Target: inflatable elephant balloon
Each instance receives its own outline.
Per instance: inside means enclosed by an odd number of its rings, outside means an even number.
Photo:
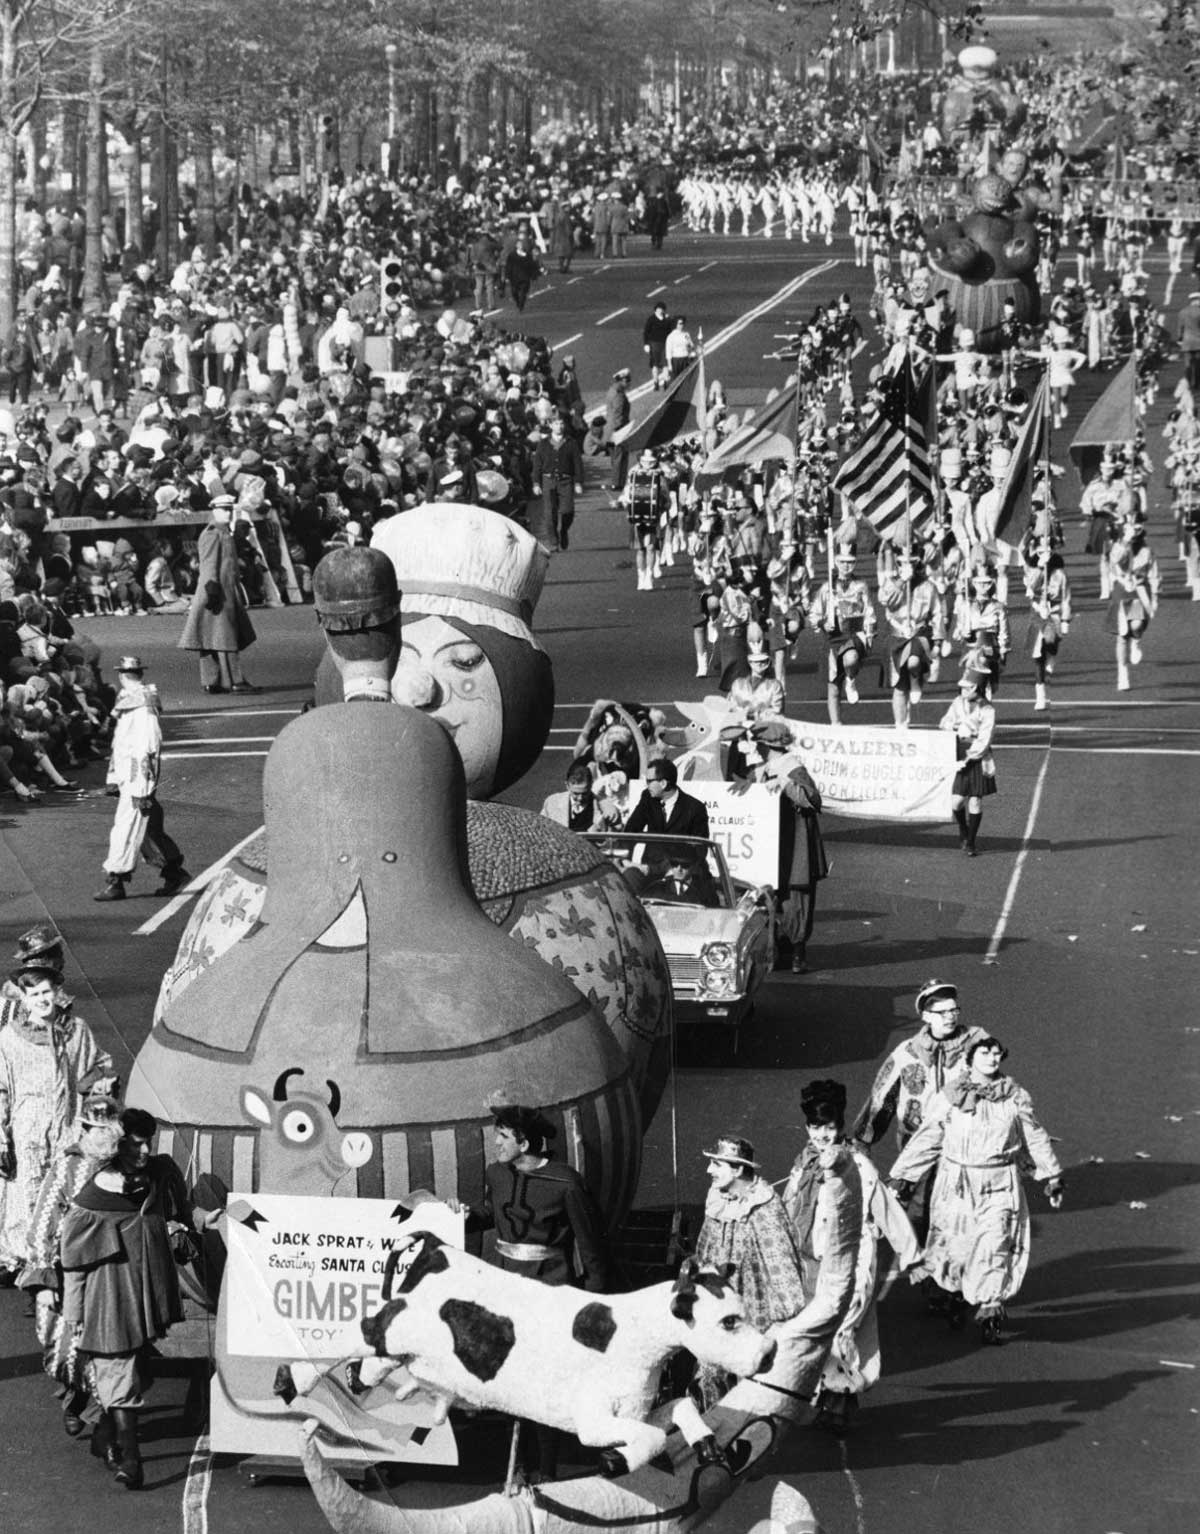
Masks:
[[[552,668],[529,626],[547,561],[535,539],[501,515],[470,506],[434,504],[392,518],[377,531],[374,549],[337,550],[349,597],[313,582],[336,663],[323,663],[316,710],[287,726],[270,751],[264,779],[267,830],[224,868],[198,902],[161,988],[153,1031],[138,1057],[129,1095],[172,1124],[165,1143],[190,1173],[211,1170],[237,1191],[286,1191],[261,1180],[275,1127],[245,1107],[305,1092],[335,1145],[353,1143],[353,1161],[312,1157],[289,1172],[287,1191],[391,1198],[421,1187],[468,1202],[479,1196],[492,1104],[533,1100],[558,1127],[557,1152],[580,1169],[611,1226],[629,1209],[639,1176],[641,1140],[665,1083],[670,1034],[671,978],[654,928],[619,874],[590,843],[530,812],[485,801],[525,773],[546,739],[553,708]],[[362,602],[371,627],[354,633],[355,579],[391,569],[400,594]]]

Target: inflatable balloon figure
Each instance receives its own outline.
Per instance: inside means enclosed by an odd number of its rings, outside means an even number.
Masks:
[[[267,828],[203,894],[163,983],[154,1027],[137,1060],[130,1092],[172,1126],[166,1144],[188,1172],[213,1171],[234,1189],[394,1197],[419,1187],[471,1201],[479,1195],[490,1104],[534,1100],[557,1125],[562,1153],[582,1171],[610,1223],[619,1223],[637,1187],[641,1137],[665,1080],[671,998],[669,974],[655,931],[618,873],[584,840],[530,812],[482,802],[525,772],[545,742],[553,706],[551,665],[528,625],[547,567],[536,541],[506,518],[471,506],[435,504],[396,516],[378,529],[374,550],[343,550],[338,589],[316,589],[332,649],[318,677],[318,708],[285,728],[269,754],[264,781]],[[324,1167],[315,1151],[288,1187],[263,1177],[273,1129],[246,1107],[245,1090],[266,1101],[329,1093],[337,1086],[337,1134],[356,1136],[353,1162]],[[377,569],[384,552],[399,581],[398,607],[354,587]],[[374,637],[353,629],[364,611],[376,622]]]
[[[947,304],[958,326],[973,332],[975,350],[990,352],[1001,349],[1006,301],[1012,304],[1012,318],[1021,325],[1037,323],[1040,313],[1040,293],[1035,279],[1040,250],[1035,218],[1040,208],[1061,206],[1061,186],[1057,170],[1052,171],[1051,189],[1046,191],[1026,185],[1027,157],[1012,149],[1001,158],[999,170],[977,178],[972,187],[972,207],[958,220],[949,221],[926,233],[930,264],[936,274],[933,287],[947,289]]]
[[[961,50],[958,55],[959,73],[948,87],[943,104],[943,132],[948,143],[967,135],[980,134],[990,129],[998,131],[1002,136],[1012,133],[1021,125],[1026,114],[1025,105],[1010,85],[996,76],[997,56],[992,49],[981,45],[972,45]]]

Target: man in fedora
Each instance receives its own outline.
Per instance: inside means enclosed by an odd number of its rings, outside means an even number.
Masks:
[[[751,1141],[732,1133],[719,1135],[711,1148],[703,1150],[710,1184],[695,1255],[702,1266],[715,1267],[733,1263],[735,1270],[731,1281],[741,1296],[747,1321],[762,1331],[799,1314],[805,1303],[801,1255],[796,1235],[782,1203],[770,1183],[762,1179]],[[705,1411],[729,1388],[730,1378],[710,1365],[702,1365],[697,1376]]]
[[[157,687],[144,681],[145,666],[139,656],[124,656],[116,667],[119,689],[113,710],[115,720],[108,783],[118,789],[118,803],[105,864],[106,884],[93,898],[99,902],[125,899],[127,884],[137,864],[139,854],[161,869],[161,882],[156,894],[173,896],[189,879],[180,849],[164,829],[163,810],[157,798],[162,738]]]

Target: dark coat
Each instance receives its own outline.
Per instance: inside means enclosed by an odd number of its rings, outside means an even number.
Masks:
[[[680,836],[709,837],[708,808],[699,800],[679,790],[669,815],[664,816],[661,805],[653,798],[648,790],[644,790],[638,803],[626,823],[625,830],[630,833],[671,834]]]
[[[214,522],[201,531],[198,542],[199,565],[196,588],[178,647],[187,650],[239,652],[248,648],[256,638],[240,588],[235,540],[229,529]],[[220,588],[222,598],[220,612],[209,611],[209,583]]]
[[[115,1355],[133,1352],[148,1342],[164,1336],[169,1326],[184,1318],[167,1222],[169,1218],[190,1225],[180,1174],[169,1157],[157,1156],[150,1161],[150,1185],[139,1207],[132,1199],[97,1188],[93,1179],[85,1183],[63,1221],[60,1240],[61,1263],[64,1273],[63,1319],[82,1325],[79,1347],[88,1354]]]

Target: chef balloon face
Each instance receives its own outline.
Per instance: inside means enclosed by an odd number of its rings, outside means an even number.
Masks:
[[[399,662],[392,680],[392,697],[398,702],[415,707],[436,717],[451,735],[464,765],[468,798],[485,799],[493,792],[503,733],[503,704],[499,680],[492,664],[478,643],[441,617],[431,615],[403,624]]]

